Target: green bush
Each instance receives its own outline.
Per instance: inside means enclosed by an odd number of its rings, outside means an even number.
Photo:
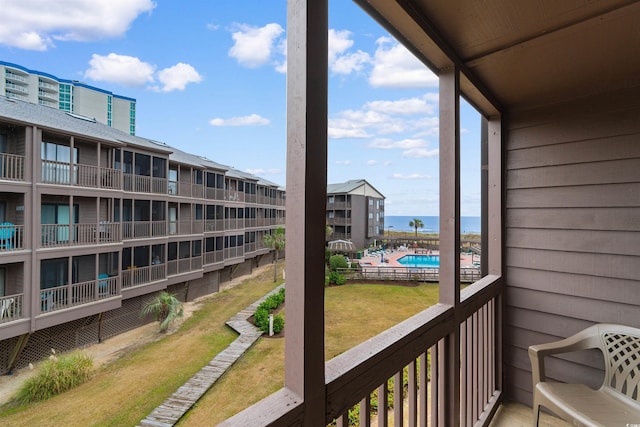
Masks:
[[[347,261],[343,255],[334,255],[332,256],[331,256],[329,261],[330,269],[335,272],[338,268],[345,268],[349,267]]]
[[[271,312],[279,307],[285,300],[285,289],[281,287],[280,291],[267,297],[258,307],[254,315],[254,324],[265,333],[269,333],[269,316]],[[284,318],[281,314],[274,316],[274,333],[279,333],[284,327]],[[279,330],[276,330],[276,320],[279,325]]]
[[[346,277],[343,275],[335,271],[331,271],[333,272],[330,272],[328,278],[330,283],[337,285],[342,285],[346,283]]]
[[[46,400],[47,399],[79,385],[86,381],[91,376],[93,369],[93,359],[89,356],[81,352],[75,352],[58,357],[52,348],[52,355],[37,368],[39,370],[33,376],[26,380],[20,388],[14,400],[18,403],[23,404]]]
[[[274,334],[278,334],[279,333],[283,330],[284,326],[284,317],[280,314],[278,314],[274,316],[273,323],[273,330]]]
[[[349,267],[352,269],[358,269],[360,266],[358,262],[352,262]]]

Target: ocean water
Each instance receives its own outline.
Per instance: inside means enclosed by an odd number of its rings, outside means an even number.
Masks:
[[[385,224],[385,232],[390,231],[415,232],[414,228],[409,226],[409,222],[415,218],[419,219],[423,222],[424,227],[418,229],[418,232],[427,233],[439,233],[439,216],[385,216],[384,220]],[[479,234],[481,231],[481,217],[474,217],[466,216],[461,218],[461,233],[475,233]]]

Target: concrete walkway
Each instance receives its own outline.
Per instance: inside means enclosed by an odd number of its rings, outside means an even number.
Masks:
[[[240,334],[228,347],[218,354],[204,367],[182,386],[170,397],[139,423],[139,426],[167,427],[175,425],[178,421],[248,349],[252,347],[263,333],[247,320],[254,314],[259,304],[272,294],[277,293],[284,285],[283,283],[257,301],[238,313],[225,323]]]

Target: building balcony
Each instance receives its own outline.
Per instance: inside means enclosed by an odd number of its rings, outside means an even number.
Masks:
[[[236,230],[243,229],[245,226],[245,220],[242,218],[236,218],[232,219],[225,219],[225,230]]]
[[[171,276],[188,273],[195,271],[202,270],[202,256],[194,256],[194,257],[172,260],[168,261],[167,266],[167,276]]]
[[[58,85],[50,83],[45,82],[41,80],[39,80],[38,85],[39,88],[48,91],[58,93]]]
[[[39,90],[38,93],[38,97],[41,99],[47,100],[52,102],[57,101],[58,101],[58,97],[57,93],[51,93],[43,90]]]
[[[24,308],[24,293],[9,295],[8,296],[0,297],[0,324],[5,323],[11,322],[23,318]]]
[[[394,425],[472,425],[490,420],[497,409],[502,398],[501,383],[501,300],[503,296],[502,278],[495,276],[488,276],[461,291],[460,306],[437,304],[330,360],[325,363],[325,390],[326,402],[323,406],[324,422],[328,424],[336,420],[339,426],[348,426],[348,413],[351,408],[359,406],[360,425],[371,425],[371,418],[388,419],[387,405],[380,405],[375,414],[370,405],[372,393],[377,392],[379,402],[387,402],[391,397],[391,383],[396,390],[408,389],[404,400],[401,392],[393,394],[394,408],[404,408],[393,411]],[[285,388],[222,423],[221,426],[252,425],[260,418],[260,425],[300,419],[305,404],[290,390]],[[457,377],[455,384],[450,381]]]
[[[16,181],[24,181],[25,177],[25,157],[20,155],[10,154],[4,153],[0,153],[0,179]]]
[[[161,178],[142,175],[137,175],[125,173],[123,176],[123,187],[124,191],[145,193],[164,194],[168,194],[168,180],[165,178]]]
[[[342,210],[351,209],[351,202],[344,202],[334,201],[333,203],[329,202],[327,204],[327,210]]]
[[[28,97],[26,96],[15,93],[10,92],[6,92],[5,95],[8,98],[20,100],[24,101],[28,101]]]
[[[224,251],[224,259],[225,261],[244,257],[244,248],[243,246],[239,246],[237,247],[225,248]]]
[[[341,225],[345,226],[347,225],[351,225],[352,221],[352,219],[351,218],[341,217],[335,217],[333,218],[328,218],[327,222],[329,226],[337,225]]]
[[[214,251],[206,252],[204,254],[204,264],[207,265],[218,263],[222,263],[224,260],[224,251],[222,250],[218,250]]]
[[[204,225],[204,232],[211,232],[224,231],[224,221],[226,220],[220,219],[206,219]]]
[[[225,200],[225,190],[220,188],[206,187],[205,188],[205,198],[209,200],[216,200],[221,201]]]
[[[9,80],[13,82],[27,83],[27,79],[26,77],[7,70],[5,72],[5,79]]]
[[[204,220],[186,220],[182,221],[168,221],[168,235],[179,235],[198,234],[202,234],[204,231]]]
[[[226,190],[225,193],[225,200],[227,201],[240,202],[244,202],[245,198],[245,197],[244,193],[236,190]]]
[[[24,225],[16,225],[9,222],[0,223],[0,252],[15,251],[25,249],[24,240]]]
[[[115,169],[83,164],[74,164],[73,166],[69,163],[46,160],[42,160],[42,182],[52,184],[69,185],[94,188],[121,189],[121,171]]]
[[[102,222],[96,223],[72,224],[41,224],[41,247],[43,248],[86,245],[91,245],[120,242],[122,240],[120,236],[120,223]]]
[[[129,221],[122,223],[122,239],[133,239],[157,237],[167,236],[167,221]]]
[[[13,83],[7,81],[4,88],[10,91],[22,94],[28,94],[29,92],[27,87]]]
[[[120,281],[118,276],[112,276],[84,282],[44,289],[40,289],[40,313],[46,313],[61,310],[120,295]]]
[[[133,287],[142,285],[165,279],[166,275],[165,264],[154,264],[154,265],[139,267],[130,267],[126,270],[122,270],[122,289],[127,289]]]

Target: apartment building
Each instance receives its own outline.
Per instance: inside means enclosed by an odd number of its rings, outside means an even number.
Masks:
[[[332,228],[333,232],[330,236],[327,236],[327,240],[350,240],[359,248],[363,248],[373,244],[375,240],[384,237],[384,196],[363,178],[335,184],[328,184],[327,189],[327,214],[326,223]]]
[[[0,94],[7,97],[61,110],[87,117],[135,136],[136,118],[136,99],[114,94],[109,91],[85,84],[76,80],[61,79],[53,75],[41,71],[31,70],[16,64],[0,61],[0,73],[2,77],[0,87]]]
[[[151,321],[139,318],[140,309],[152,294],[161,290],[175,292],[183,302],[217,291],[220,284],[271,261],[270,251],[262,244],[264,234],[285,224],[285,191],[277,184],[152,140],[130,135],[96,121],[63,111],[0,96],[0,374],[46,356],[52,347],[62,351],[96,342]]]

